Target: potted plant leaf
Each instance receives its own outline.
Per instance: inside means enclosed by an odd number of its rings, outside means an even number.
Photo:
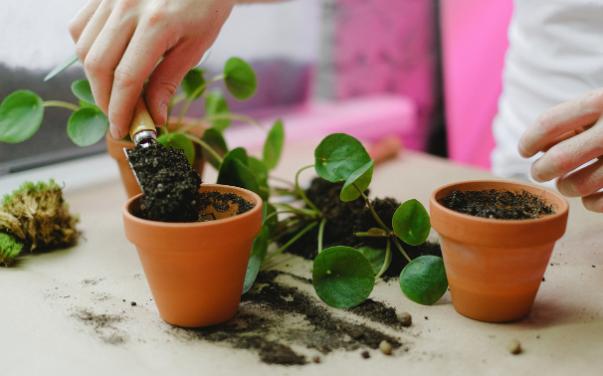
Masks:
[[[219,90],[208,90],[213,86],[223,81],[227,89],[235,99],[244,100],[254,95],[257,85],[255,73],[249,64],[240,58],[233,57],[227,60],[221,73],[205,80],[206,72],[200,68],[195,68],[189,71],[181,85],[181,92],[171,98],[169,106],[169,123],[160,128],[159,143],[182,149],[193,166],[202,175],[205,156],[216,162],[216,156],[207,156],[207,150],[200,146],[210,142],[219,153],[225,153],[224,131],[234,120],[259,125],[254,119],[245,115],[231,113],[225,98]],[[77,80],[70,86],[77,101],[73,103],[54,100],[44,100],[34,92],[26,90],[15,91],[3,99],[0,105],[0,142],[11,143],[18,143],[28,140],[37,132],[42,123],[47,108],[61,108],[72,112],[67,124],[67,135],[74,144],[83,147],[94,144],[106,136],[108,153],[116,160],[128,198],[138,194],[140,190],[124,156],[123,149],[131,149],[134,145],[129,139],[115,140],[107,134],[108,124],[107,118],[95,104],[88,80]],[[191,105],[198,101],[203,101],[205,110],[202,118],[196,119],[186,117]],[[172,116],[173,110],[179,110],[177,115]],[[211,130],[205,135],[207,129]]]
[[[521,319],[529,313],[540,285],[555,243],[565,232],[568,214],[568,203],[560,195],[544,188],[510,181],[483,180],[462,182],[446,185],[434,191],[430,201],[431,218],[435,230],[440,234],[444,258],[454,306],[459,313],[474,319],[491,322],[501,322]]]

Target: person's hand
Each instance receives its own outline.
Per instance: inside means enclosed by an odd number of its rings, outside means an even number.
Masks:
[[[168,102],[189,69],[196,65],[215,39],[232,8],[235,0],[90,0],[71,23],[69,29],[76,46],[77,53],[84,66],[96,103],[108,116],[111,126],[110,130],[113,137],[120,138],[127,136],[135,105],[147,80],[145,98],[150,113],[157,125],[166,123]]]
[[[571,197],[581,197],[585,207],[591,211],[603,212],[603,192],[597,192],[603,188],[603,158],[597,159],[603,155],[603,90],[597,90],[589,93],[583,97],[576,100],[563,103],[549,110],[542,115],[534,126],[524,133],[519,144],[519,153],[525,157],[530,157],[541,151],[545,153],[532,166],[531,174],[536,181],[543,182],[558,178],[557,187],[562,194]],[[578,170],[574,170],[591,161],[592,163]]]

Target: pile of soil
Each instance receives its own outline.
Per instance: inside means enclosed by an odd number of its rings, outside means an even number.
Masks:
[[[92,329],[97,337],[103,342],[107,344],[116,345],[125,343],[127,339],[127,335],[115,326],[123,320],[123,317],[119,315],[109,314],[104,313],[100,314],[84,308],[77,310],[72,316],[79,321]]]
[[[168,147],[157,143],[144,147],[138,146],[128,152],[128,159],[138,179],[144,194],[140,201],[139,216],[146,219],[168,222],[194,222],[198,220],[200,203],[199,192],[198,192],[201,181],[199,174],[190,166],[182,150]]]
[[[356,319],[333,314],[334,310],[327,308],[301,289],[276,281],[277,277],[288,273],[273,271],[261,272],[253,289],[244,296],[237,316],[232,320],[224,324],[204,329],[195,329],[169,328],[170,333],[183,341],[195,341],[200,340],[218,343],[226,343],[235,348],[252,350],[257,353],[261,361],[269,364],[288,365],[304,365],[312,362],[320,361],[320,357],[338,350],[364,352],[370,349],[377,350],[382,341],[389,343],[393,349],[400,349],[403,345],[398,335],[402,327],[409,325],[398,320],[394,309],[380,302],[369,300],[349,311],[355,316],[368,319],[367,324],[361,323]],[[308,283],[303,279],[293,277],[297,280]],[[408,351],[409,347],[404,347],[403,351]],[[376,327],[390,328],[385,330]],[[311,357],[311,353],[318,354]]]
[[[526,191],[513,192],[490,189],[491,190],[473,191],[461,191],[455,190],[439,200],[441,204],[450,209],[458,212],[484,218],[521,220],[522,219],[534,219],[555,213],[553,208],[537,196]]]
[[[353,247],[368,246],[385,249],[386,240],[377,238],[357,238],[353,233],[366,231],[370,228],[378,226],[362,198],[349,202],[342,202],[339,198],[339,193],[342,187],[342,183],[332,183],[320,178],[314,178],[306,192],[307,196],[322,212],[327,221],[325,228],[323,242],[326,247],[334,245],[348,245]],[[314,229],[292,245],[287,251],[310,260],[315,258],[317,254],[317,238],[318,230]],[[401,203],[393,198],[377,198],[371,201],[377,213],[386,224],[391,224],[394,213]],[[440,244],[428,242],[417,247],[402,243],[404,248],[411,258],[417,257],[421,255],[432,255],[441,256]],[[385,276],[398,276],[407,262],[399,252],[392,251],[392,263]],[[306,223],[301,222],[297,227],[277,240],[282,245],[302,228],[306,227]],[[369,194],[368,190],[364,193]]]

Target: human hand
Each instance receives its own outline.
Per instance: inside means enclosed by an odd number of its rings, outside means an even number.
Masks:
[[[544,152],[543,156],[534,162],[531,173],[536,181],[543,182],[558,178],[557,187],[562,194],[571,197],[581,197],[585,207],[591,211],[603,212],[603,192],[598,192],[603,186],[603,158],[597,159],[603,155],[603,88],[589,93],[581,98],[558,105],[543,113],[535,125],[525,132],[519,143],[519,152],[524,157],[530,157],[539,152]],[[594,162],[576,171],[572,171],[593,159]]]
[[[97,104],[107,115],[111,125],[110,130],[113,138],[122,138],[127,135],[135,106],[147,81],[144,95],[150,113],[156,124],[164,124],[167,120],[167,108],[169,100],[190,68],[197,64],[206,50],[212,45],[233,6],[235,0],[90,0],[69,25],[69,29],[76,46],[77,54],[82,62]]]

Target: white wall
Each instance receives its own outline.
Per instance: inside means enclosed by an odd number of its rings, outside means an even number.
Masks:
[[[229,56],[236,55],[245,58],[253,58],[263,56],[289,57],[305,61],[313,61],[317,59],[320,37],[320,0],[295,0],[272,4],[263,4],[239,6],[234,11],[213,49],[208,63],[220,64]],[[85,4],[86,0],[0,0],[0,61],[11,66],[18,66],[36,69],[48,69],[68,58],[73,52],[73,46],[67,31],[67,24],[80,7]]]

